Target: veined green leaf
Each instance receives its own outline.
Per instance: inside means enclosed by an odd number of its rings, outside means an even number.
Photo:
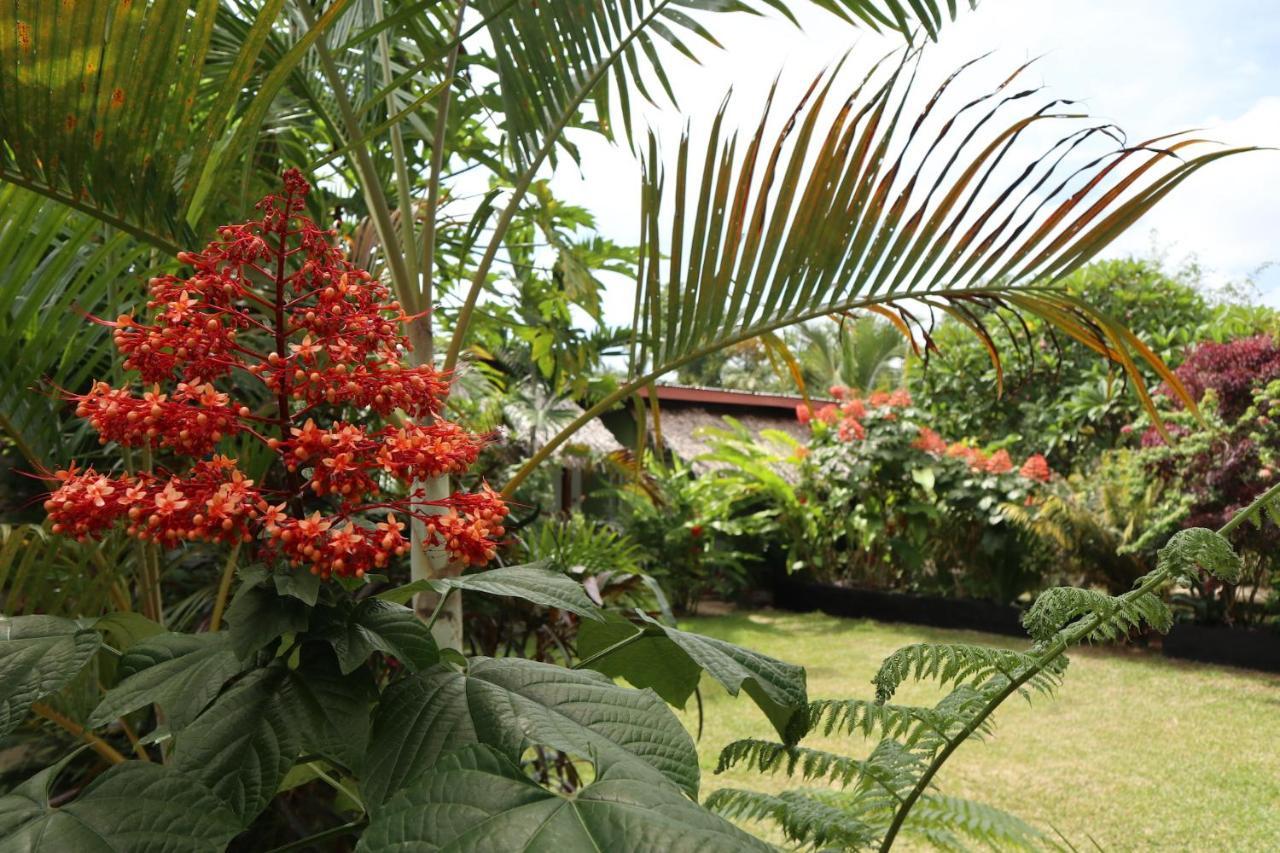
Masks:
[[[635,760],[657,770],[691,796],[697,793],[699,774],[696,752],[687,731],[654,693],[619,687],[598,674],[571,670],[525,659],[472,657],[465,674],[442,666],[393,683],[384,693],[376,711],[367,757],[361,772],[368,801],[381,804],[396,791],[412,784],[449,750],[468,743],[488,744],[515,761],[527,746],[542,745],[581,756],[596,755],[601,761]]]
[[[611,613],[603,623],[585,623],[580,627],[579,652],[585,665],[612,677],[622,677],[637,687],[651,688],[668,702],[681,708],[696,688],[703,670],[735,697],[743,689],[762,710],[781,737],[790,739],[802,735],[808,702],[804,669],[721,640],[668,627],[640,613],[644,624],[640,626]]]
[[[13,618],[0,616],[0,735],[8,734],[24,719],[32,704],[60,690],[77,676],[101,646],[101,635],[91,629],[83,628],[71,620],[48,616],[25,616]]]
[[[56,807],[50,803],[51,786],[66,763],[61,762],[39,773],[0,798],[0,853],[25,853],[29,851],[75,851],[79,853],[114,853],[125,849],[134,853],[203,853],[223,849],[243,828],[234,816],[202,782],[172,767],[133,760],[112,768],[91,782],[72,802]]]
[[[448,754],[433,768],[377,811],[358,848],[361,853],[393,849],[524,851],[528,853],[562,853],[632,849],[694,853],[762,851],[772,849],[697,804],[645,764],[636,761],[602,762],[594,782],[570,798],[559,796],[535,784],[505,756],[492,748],[476,745]]]

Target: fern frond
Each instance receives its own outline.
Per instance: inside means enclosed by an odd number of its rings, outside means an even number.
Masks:
[[[805,791],[788,791],[775,795],[737,789],[726,788],[714,791],[703,804],[710,810],[730,820],[771,820],[779,826],[790,840],[800,844],[810,844],[818,848],[830,847],[856,849],[871,845],[878,839],[882,828],[866,824],[840,805],[830,803]]]
[[[729,744],[722,750],[715,773],[719,773],[744,763],[759,773],[776,773],[780,771],[790,777],[798,776],[806,781],[823,780],[846,788],[855,783],[862,789],[879,788],[893,799],[900,798],[900,792],[914,784],[924,764],[923,758],[896,741],[882,740],[867,758],[861,760],[821,750],[753,739],[744,739]]]
[[[1099,624],[1083,638],[1088,641],[1095,642],[1117,639],[1144,623],[1161,632],[1167,631],[1172,623],[1172,613],[1159,596],[1149,592],[1130,598],[1109,595],[1096,590],[1073,587],[1056,587],[1041,593],[1032,606],[1023,616],[1023,625],[1034,639],[1044,642],[1078,618],[1089,616],[1101,616]]]
[[[943,684],[979,683],[993,676],[1015,679],[1021,672],[1034,668],[1038,661],[1033,655],[1012,650],[965,644],[938,644],[920,643],[902,647],[885,659],[873,680],[876,690],[876,702],[885,703],[906,680],[933,679]],[[1060,672],[1046,670],[1035,674],[1028,683],[1036,689],[1048,693],[1058,683]]]
[[[984,804],[961,798],[934,794],[923,796],[904,825],[904,830],[923,837],[942,850],[965,851],[971,849],[975,843],[999,850],[1037,850],[1050,841],[1044,833],[1017,817],[1004,811]]]
[[[809,714],[810,731],[820,730],[825,737],[837,732],[850,735],[856,731],[868,737],[877,732],[883,737],[897,740],[910,747],[926,738],[946,738],[963,726],[966,720],[935,707],[903,706],[858,699],[817,700],[810,703]]]

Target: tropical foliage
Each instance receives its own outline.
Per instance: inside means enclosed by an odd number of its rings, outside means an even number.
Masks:
[[[1059,285],[1193,172],[1236,152],[1180,135],[1131,145],[1055,102],[1025,108],[1010,92],[1024,65],[976,100],[958,90],[972,63],[930,86],[919,69],[920,42],[938,38],[958,3],[813,0],[814,7],[856,26],[899,34],[909,45],[854,75],[839,63],[788,106],[772,95],[741,147],[722,110],[668,150],[635,130],[636,101],[675,98],[666,63],[718,46],[715,33],[730,13],[791,13],[783,0],[561,2],[400,0],[112,2],[13,5],[0,20],[0,181],[4,182],[0,316],[8,358],[0,372],[0,428],[31,470],[51,480],[47,527],[9,527],[0,557],[0,733],[21,746],[0,804],[4,848],[174,850],[298,848],[345,840],[369,850],[391,847],[751,849],[764,846],[700,803],[695,744],[667,705],[684,706],[704,678],[754,702],[775,732],[786,753],[812,724],[803,668],[679,629],[643,608],[619,613],[626,594],[605,598],[600,573],[551,529],[523,542],[543,562],[499,565],[498,540],[531,524],[508,508],[579,429],[663,376],[726,348],[761,340],[799,323],[869,311],[917,344],[930,342],[924,312],[953,317],[999,359],[987,312],[1032,316],[1117,365],[1149,409],[1148,375],[1194,410],[1183,384],[1128,328]],[[1190,530],[1134,592],[1113,601],[1060,591],[1043,600],[1033,652],[920,648],[897,655],[878,684],[883,702],[911,671],[961,682],[923,756],[889,740],[862,765],[826,763],[868,792],[835,833],[811,822],[794,837],[890,845],[909,815],[942,837],[981,808],[924,795],[939,764],[1012,692],[1053,682],[1067,644],[1161,616],[1150,591],[1197,565],[1222,575],[1230,549]],[[597,133],[641,150],[640,245],[634,250],[584,237],[588,214],[561,206],[542,179],[561,158],[577,158],[576,133]],[[494,632],[492,655],[465,654],[463,599],[513,598],[537,609],[529,631]],[[510,388],[552,429],[512,466],[483,457]],[[583,334],[573,312],[599,318],[600,274],[630,272],[637,280],[632,329]],[[1022,135],[1030,125],[1060,127],[1060,140],[1044,151]],[[620,341],[621,376],[589,380]],[[531,639],[569,613],[578,633]],[[501,494],[474,478],[499,471]]]

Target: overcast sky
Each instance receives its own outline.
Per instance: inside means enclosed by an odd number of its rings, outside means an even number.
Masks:
[[[1025,59],[1041,55],[1028,80],[1046,85],[1051,96],[1081,100],[1093,116],[1120,124],[1133,140],[1185,128],[1205,128],[1204,135],[1226,143],[1280,146],[1280,5],[1273,0],[1124,0],[983,0],[976,11],[963,11],[927,52],[924,68],[935,72],[929,84],[967,59],[994,49],[993,70],[1011,69]],[[1213,164],[1186,182],[1109,250],[1109,255],[1149,254],[1156,245],[1174,266],[1194,256],[1214,283],[1255,278],[1266,301],[1280,306],[1280,268],[1261,269],[1280,258],[1280,152],[1259,152]],[[705,129],[728,88],[733,87],[733,121],[745,127],[758,112],[767,89],[781,72],[780,104],[794,101],[800,88],[831,61],[852,49],[850,64],[862,68],[897,44],[895,40],[857,31],[796,1],[805,27],[799,31],[781,19],[733,15],[717,16],[715,31],[727,49],[700,48],[703,64],[675,63],[669,67],[681,108],[645,109],[641,118],[673,146],[686,119]],[[638,242],[638,165],[628,150],[594,139],[582,139],[582,168],[562,162],[553,181],[559,195],[594,211],[602,234],[622,242]],[[629,323],[632,299],[629,284],[610,282],[608,320]]]

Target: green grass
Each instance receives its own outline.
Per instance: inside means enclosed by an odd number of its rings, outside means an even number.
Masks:
[[[1046,830],[1055,827],[1081,849],[1092,849],[1090,837],[1106,850],[1280,850],[1280,678],[1250,671],[1172,661],[1147,653],[1120,649],[1088,648],[1074,650],[1064,685],[1055,697],[1009,701],[995,716],[995,737],[961,747],[936,779],[942,792],[979,800],[1012,812]],[[688,619],[682,626],[806,666],[810,698],[872,697],[870,680],[882,659],[904,643],[955,641],[1017,647],[1016,639],[976,633],[768,611]],[[724,785],[772,791],[804,786],[781,775],[761,777],[740,769],[714,776],[717,755],[725,744],[743,737],[774,738],[766,720],[744,695],[735,701],[713,683],[703,681],[705,721],[699,748],[704,773],[703,796]],[[814,746],[862,755],[870,746],[856,737],[812,738]],[[918,703],[942,695],[930,685],[904,687],[895,701]],[[692,700],[682,719],[694,731],[698,722]]]

